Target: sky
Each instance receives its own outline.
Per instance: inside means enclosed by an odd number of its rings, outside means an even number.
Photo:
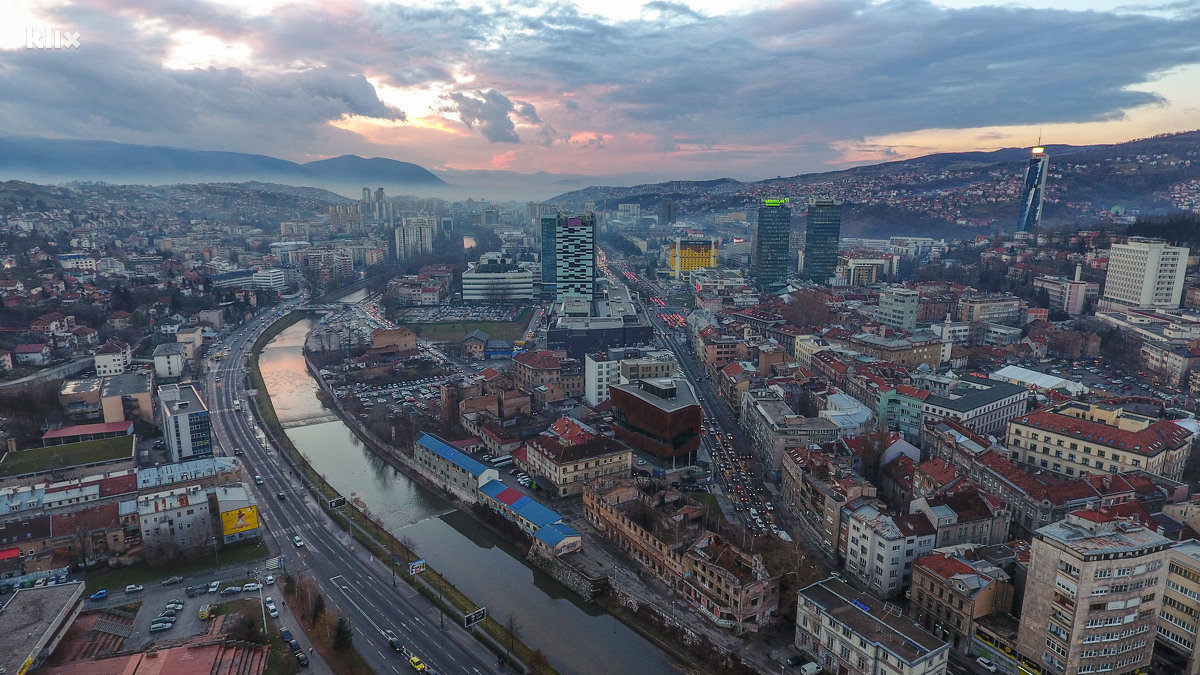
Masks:
[[[432,169],[494,169],[603,176],[635,172],[671,179],[732,178],[757,180],[950,151],[987,150],[1047,143],[1110,143],[1200,127],[1200,0],[1034,0],[1000,3],[983,0],[710,0],[627,2],[620,0],[458,0],[387,2],[356,0],[0,0],[0,133],[259,153],[301,162],[348,154],[410,161]]]

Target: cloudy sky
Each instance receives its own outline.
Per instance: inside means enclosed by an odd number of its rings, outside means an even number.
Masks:
[[[440,168],[611,174],[638,171],[670,178],[729,177],[759,179],[944,151],[1033,145],[1039,133],[1046,143],[1097,143],[1200,127],[1200,0],[1023,0],[1004,4],[980,0],[703,0],[632,2],[617,0],[286,1],[280,0],[0,0],[0,132],[261,153],[298,161],[348,154],[389,157]],[[54,32],[78,35],[79,48],[52,49]]]

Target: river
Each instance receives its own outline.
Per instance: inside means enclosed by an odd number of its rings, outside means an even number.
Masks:
[[[286,432],[299,451],[341,494],[359,497],[395,536],[413,539],[418,553],[457,587],[499,620],[513,612],[522,626],[525,643],[544,652],[556,669],[565,674],[615,673],[664,674],[681,672],[668,655],[600,608],[581,602],[576,594],[525,561],[515,547],[378,458],[340,421],[293,426]],[[313,322],[306,319],[288,328],[268,344],[259,359],[263,378],[280,421],[286,424],[327,417],[329,413],[316,398],[317,384],[306,370],[301,349]]]

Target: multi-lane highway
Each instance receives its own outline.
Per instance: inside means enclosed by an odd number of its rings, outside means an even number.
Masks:
[[[221,347],[229,352],[222,361],[213,361],[205,382],[206,396],[213,423],[214,437],[223,452],[230,455],[240,451],[249,476],[262,476],[263,485],[252,485],[258,499],[260,517],[268,532],[266,539],[286,558],[285,568],[293,573],[310,572],[328,603],[340,614],[349,617],[355,628],[355,647],[376,673],[411,671],[407,658],[393,649],[388,640],[393,637],[427,664],[431,672],[471,675],[496,671],[496,659],[452,619],[440,620],[439,610],[403,581],[394,581],[386,564],[375,560],[360,549],[355,552],[352,540],[333,523],[277,450],[263,443],[246,402],[244,366],[251,347],[263,330],[291,307],[286,306],[280,311],[266,311],[229,337]],[[303,545],[293,544],[293,537],[299,537]]]

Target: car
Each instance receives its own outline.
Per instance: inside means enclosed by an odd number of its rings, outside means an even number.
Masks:
[[[275,579],[273,575],[268,575],[266,578],[266,585],[274,585],[275,581]]]
[[[305,545],[303,541],[299,535],[293,535],[293,542],[296,547],[302,547]]]
[[[263,485],[264,481],[261,475],[255,475],[254,480],[255,484],[258,485]]]
[[[285,627],[280,629],[280,635],[281,639],[285,642],[291,642],[293,638],[291,631]]]
[[[235,449],[234,454],[236,456],[241,456],[243,453],[241,449]]]
[[[157,622],[152,624],[149,628],[149,632],[153,633],[154,632],[169,630],[173,628],[173,623]]]
[[[224,596],[228,596],[236,594],[242,591],[242,586],[231,586],[225,588],[220,591],[219,595]]]
[[[266,604],[266,610],[268,615],[273,618],[278,618],[279,612],[277,608],[274,603]]]
[[[309,658],[305,653],[302,652],[295,654],[295,655],[301,667],[308,667],[309,663]]]
[[[419,671],[425,671],[426,667],[424,663],[416,656],[412,656],[409,660],[409,664],[414,670]]]
[[[293,654],[299,654],[303,653],[303,649],[297,640],[293,639],[288,642],[289,647]]]
[[[283,492],[278,492],[277,495],[278,500],[282,501],[286,499],[285,493]]]
[[[93,601],[100,601],[105,599],[108,594],[108,590],[102,589],[95,592],[91,595],[89,599]]]
[[[160,613],[160,617],[174,617],[176,614],[176,610],[168,607]]]
[[[989,672],[997,672],[998,669],[996,665],[991,662],[988,658],[984,657],[980,657],[976,659],[976,663],[983,669]]]
[[[246,592],[251,592],[261,590],[263,587],[263,585],[256,582],[251,582],[253,583],[245,584],[241,589]]]
[[[152,620],[152,623],[167,623],[174,624],[178,618],[172,615],[162,614]]]
[[[68,573],[64,572],[59,574],[56,581],[60,584],[65,584],[68,580]]]
[[[176,598],[172,598],[167,601],[166,605],[178,605],[182,606],[185,602],[183,600]]]
[[[213,581],[208,585],[207,592],[209,593],[213,593],[217,592],[220,588],[220,581]]]
[[[139,584],[130,584],[125,587],[125,593],[135,593],[140,592],[144,590],[143,586]]]
[[[187,597],[191,598],[195,597],[204,591],[204,587],[187,586],[185,590]]]
[[[176,601],[171,601],[166,604],[165,607],[172,610],[178,611],[183,609],[184,605],[182,602]]]
[[[177,584],[183,581],[184,577],[176,575],[177,576],[172,576],[167,579],[162,581],[162,585],[170,585]]]

